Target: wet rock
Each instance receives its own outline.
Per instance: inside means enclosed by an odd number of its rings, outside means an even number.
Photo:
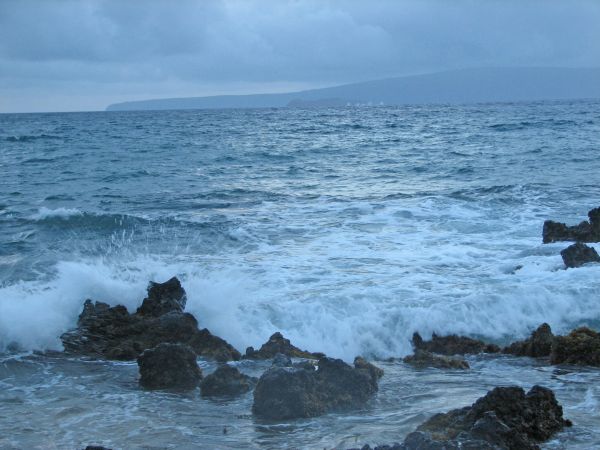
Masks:
[[[581,327],[574,330],[569,334],[565,336],[557,336],[552,347],[552,351],[550,357],[551,364],[572,364],[596,366],[600,366],[600,333],[586,327]]]
[[[535,386],[526,394],[522,388],[515,386],[511,387],[497,387],[478,400],[471,406],[436,415],[418,427],[417,431],[428,433],[434,441],[455,441],[464,442],[469,440],[484,441],[499,448],[513,450],[536,449],[538,443],[546,441],[554,434],[570,424],[563,417],[562,407],[557,402],[553,392],[546,388]]]
[[[101,446],[91,445],[87,445],[89,446],[86,446],[85,450],[112,450],[112,449]]]
[[[292,365],[292,361],[290,357],[281,353],[277,353],[273,358],[272,364],[273,366],[282,367],[291,367]]]
[[[594,248],[586,245],[580,242],[574,244],[561,251],[561,256],[566,267],[571,268],[581,267],[582,265],[593,262],[600,262],[600,257]]]
[[[568,226],[563,223],[556,222],[549,220],[545,221],[543,227],[543,243],[549,243],[559,241],[600,242],[600,208],[595,208],[588,212],[589,221],[583,221],[579,224],[574,226]]]
[[[202,378],[202,372],[197,363],[195,352],[188,345],[163,343],[155,347],[144,351],[137,359],[140,375],[139,384],[146,389],[193,389],[199,384]]]
[[[354,360],[354,367],[357,369],[365,370],[369,372],[371,376],[372,380],[378,381],[384,374],[384,370],[374,365],[366,360],[362,356],[357,356]]]
[[[292,345],[289,339],[284,338],[280,332],[275,332],[269,339],[259,350],[254,350],[253,347],[248,347],[244,357],[248,359],[269,359],[274,358],[277,354],[281,354],[290,357],[313,359],[318,359],[324,356],[322,353],[311,353],[307,351],[304,351]]]
[[[251,377],[241,373],[237,368],[224,364],[219,367],[211,374],[205,377],[200,384],[201,390],[201,395],[206,397],[215,396],[236,396],[249,391],[257,381],[256,378]]]
[[[363,360],[358,362],[357,366],[353,367],[338,359],[326,358],[321,358],[318,363],[318,371],[300,368],[271,368],[261,376],[254,392],[254,400],[252,411],[258,417],[271,420],[281,420],[304,417],[314,417],[330,411],[346,410],[362,406],[378,390],[378,380],[381,375],[377,368]]]
[[[181,306],[186,294],[181,295],[180,283],[172,280],[162,284],[151,284],[147,300],[154,299],[147,306],[144,313],[129,314],[126,308],[121,305],[111,307],[105,303],[86,300],[78,321],[78,327],[61,336],[65,352],[99,358],[122,360],[133,360],[145,350],[152,348],[163,342],[188,344],[198,355],[222,361],[240,359],[240,353],[223,339],[213,335],[206,329],[200,329],[194,316],[166,306],[176,297]],[[158,316],[153,315],[162,309],[168,312]],[[152,303],[156,308],[151,308]]]
[[[518,341],[511,344],[503,349],[503,353],[516,355],[517,356],[540,357],[545,357],[550,356],[555,338],[551,330],[551,327],[546,323],[544,323],[535,330],[528,339],[522,341]]]
[[[424,350],[428,352],[446,355],[467,354],[490,353],[498,353],[501,349],[493,344],[488,344],[482,341],[462,336],[450,335],[441,337],[433,333],[431,341],[424,341],[418,333],[414,333],[412,340],[413,347],[420,350]]]
[[[468,362],[463,359],[437,355],[423,350],[417,349],[413,355],[407,356],[402,361],[416,368],[423,368],[430,367],[444,369],[458,369],[465,370],[470,368]]]
[[[137,310],[137,314],[144,315],[148,315],[157,317],[173,311],[182,313],[185,307],[187,298],[185,290],[182,287],[179,280],[174,277],[163,283],[150,282],[148,289],[148,296],[143,300],[142,304]]]

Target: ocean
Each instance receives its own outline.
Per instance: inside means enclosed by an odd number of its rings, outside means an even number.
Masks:
[[[417,371],[385,359],[411,354],[410,336],[457,333],[501,344],[525,337],[544,321],[558,334],[579,325],[600,326],[600,267],[594,265],[565,271],[560,252],[567,243],[542,244],[542,225],[546,218],[574,224],[586,219],[587,210],[600,205],[600,102],[591,100],[451,106],[355,107],[323,109],[283,109],[0,114],[0,448],[76,449],[92,442],[118,448],[333,448],[397,442],[432,413],[470,404],[493,386],[515,384],[528,388],[537,383],[552,388],[575,426],[542,447],[554,449],[587,449],[600,447],[600,372],[584,368],[556,368],[527,358],[472,356],[470,372]],[[351,361],[358,354],[374,359],[386,370],[378,395],[365,410],[277,424],[258,423],[250,417],[251,394],[230,403],[204,400],[196,393],[182,395],[141,391],[137,386],[137,365],[63,357],[45,350],[61,350],[60,335],[75,326],[85,298],[125,305],[132,312],[143,298],[149,280],[164,281],[177,274],[188,294],[187,308],[203,326],[241,350],[258,346],[279,330],[298,347]],[[236,364],[250,373],[260,373],[261,366],[245,361]],[[210,361],[200,361],[206,372],[215,367]]]

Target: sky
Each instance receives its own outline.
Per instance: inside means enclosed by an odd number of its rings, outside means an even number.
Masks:
[[[382,78],[464,68],[531,66],[564,67],[600,67],[600,0],[229,0],[0,0],[0,112],[103,110],[110,103],[139,99],[250,93],[280,92]]]

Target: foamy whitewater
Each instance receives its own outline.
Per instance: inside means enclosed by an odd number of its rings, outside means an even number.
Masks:
[[[580,324],[600,326],[600,265],[565,271],[559,252],[566,243],[542,245],[541,228],[546,218],[577,224],[592,207],[600,206],[600,101],[581,101],[457,106],[385,107],[301,110],[297,109],[0,115],[0,353],[0,437],[0,448],[76,448],[97,442],[116,448],[301,448],[346,447],[399,441],[429,414],[468,404],[495,385],[518,384],[528,388],[536,382],[552,388],[576,426],[543,447],[587,449],[600,445],[600,376],[596,371],[549,368],[529,359],[472,357],[470,373],[414,372],[399,363],[380,363],[387,370],[378,396],[366,411],[276,425],[256,424],[250,416],[251,395],[222,405],[190,394],[186,398],[138,390],[136,364],[93,362],[39,354],[45,350],[61,350],[60,334],[74,327],[85,298],[126,305],[131,312],[141,303],[149,280],[163,281],[177,274],[188,294],[187,309],[205,326],[243,351],[248,346],[259,346],[276,330],[300,347],[349,360],[360,354],[380,360],[409,354],[411,334],[457,333],[502,343],[523,338],[544,321],[560,334]],[[259,374],[261,369],[243,361],[240,368]],[[233,428],[225,437],[221,433],[224,423]]]

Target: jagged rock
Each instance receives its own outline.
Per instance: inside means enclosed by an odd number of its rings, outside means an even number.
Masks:
[[[255,415],[261,418],[273,420],[281,420],[304,417],[314,417],[330,411],[351,409],[362,406],[378,390],[378,380],[381,375],[376,368],[363,360],[353,368],[339,359],[321,358],[318,363],[318,370],[291,368],[272,368],[266,371],[260,378],[254,392],[254,401],[252,410]]]
[[[595,208],[588,212],[589,221],[583,221],[579,224],[574,226],[568,226],[563,223],[556,222],[549,220],[545,221],[543,227],[543,243],[549,243],[559,241],[600,242],[600,208]]]
[[[307,351],[304,351],[292,345],[289,339],[284,338],[280,332],[275,332],[269,339],[259,350],[254,350],[253,347],[248,347],[244,357],[248,359],[269,359],[274,357],[278,354],[281,354],[290,357],[313,359],[318,359],[324,356],[322,353],[311,353]]]
[[[199,384],[202,378],[202,372],[197,363],[195,353],[189,346],[180,344],[161,343],[154,348],[145,350],[137,359],[140,374],[139,384],[146,389],[193,389]]]
[[[173,309],[157,317],[150,312],[155,312],[169,303],[163,299],[174,299],[173,295],[178,294],[179,301],[185,298],[185,293],[181,295],[179,283],[171,280],[165,284],[150,284],[148,299],[156,300],[154,309],[147,303],[147,313],[130,314],[123,305],[112,307],[105,303],[86,300],[78,321],[78,328],[65,333],[61,337],[65,352],[99,358],[122,360],[133,360],[146,349],[152,348],[163,342],[188,344],[198,355],[222,361],[240,359],[240,353],[223,339],[213,335],[206,329],[198,330],[198,324],[193,315]]]
[[[392,448],[396,450],[539,450],[538,443],[546,441],[566,426],[571,426],[571,422],[564,419],[562,409],[551,390],[535,385],[526,395],[522,387],[512,387],[497,387],[478,400],[471,406],[435,415],[419,426],[415,432],[409,434],[403,443],[390,446],[381,446],[375,449]],[[365,445],[362,450],[371,448]]]
[[[596,366],[600,366],[600,333],[586,327],[581,327],[572,331],[569,335],[556,337],[552,348],[550,359],[551,364],[572,364]]]
[[[463,359],[437,355],[423,350],[418,349],[413,353],[415,354],[407,356],[402,361],[416,368],[423,368],[430,367],[444,369],[458,369],[465,370],[470,368],[468,362]]]
[[[187,299],[186,293],[179,281],[175,276],[169,280],[163,283],[150,282],[148,289],[148,296],[143,300],[142,305],[138,308],[136,312],[141,315],[149,315],[157,317],[173,311],[178,312],[183,312]]]
[[[357,356],[354,360],[354,367],[357,369],[361,369],[366,370],[370,373],[372,380],[378,381],[384,374],[384,370],[374,365],[366,360],[362,356]]]
[[[225,364],[217,368],[214,372],[203,379],[200,385],[202,396],[234,396],[242,394],[249,391],[256,382],[256,378],[251,377],[243,374],[236,368]]]
[[[528,339],[522,341],[518,341],[511,344],[503,349],[503,353],[516,355],[517,356],[540,357],[545,357],[550,356],[555,338],[551,330],[551,327],[546,323],[544,323],[535,330]]]
[[[431,341],[424,341],[418,333],[414,333],[412,340],[413,348],[443,355],[467,354],[490,353],[498,353],[501,349],[493,344],[488,344],[482,341],[462,336],[450,335],[441,337],[433,333]]]
[[[292,361],[290,357],[281,353],[277,353],[273,358],[272,364],[273,366],[282,367],[291,367],[292,365]]]
[[[600,262],[600,257],[594,248],[586,245],[580,242],[575,243],[560,252],[564,263],[567,268],[575,268],[591,262]]]

